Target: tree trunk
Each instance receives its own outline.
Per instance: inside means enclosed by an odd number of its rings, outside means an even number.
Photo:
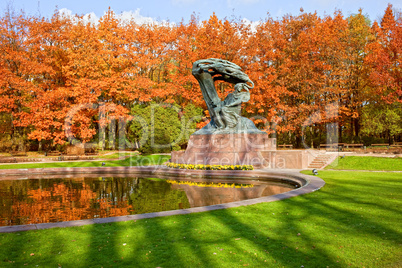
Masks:
[[[296,131],[296,136],[295,134],[296,138],[295,136],[296,140],[295,138],[296,144],[296,148],[300,148],[301,146],[302,136],[299,134],[302,134],[298,131]]]
[[[310,128],[310,136],[311,142],[311,146],[310,146],[312,150],[314,148],[314,144],[313,140],[314,142],[313,133],[314,135],[313,130],[313,126],[310,126],[309,130]]]
[[[125,133],[126,125],[127,125],[125,121],[121,118],[118,123],[118,130],[119,138],[118,136],[119,144],[119,151],[125,150],[126,146],[126,137]]]
[[[351,118],[350,125],[350,136],[352,139],[353,141],[354,133],[354,120],[355,119]]]
[[[105,148],[106,134],[105,111],[105,107],[103,102],[99,103],[99,116],[98,129],[99,133],[98,142],[98,146],[103,152]]]
[[[360,126],[359,118],[354,118],[354,122],[355,136],[357,137],[359,136]]]
[[[388,135],[388,140],[390,146],[392,144],[392,140],[390,132],[390,130],[387,131]]]
[[[115,150],[116,132],[116,121],[115,119],[111,119],[111,121],[109,125],[109,149]]]

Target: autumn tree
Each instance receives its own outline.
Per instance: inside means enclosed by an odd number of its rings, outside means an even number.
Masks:
[[[364,126],[363,130],[366,134],[377,135],[381,134],[386,136],[391,144],[394,136],[402,133],[400,126],[400,112],[402,100],[402,71],[401,67],[402,61],[402,16],[398,12],[396,17],[390,4],[388,6],[380,24],[374,21],[373,29],[376,39],[368,48],[366,63],[370,68],[369,76],[370,82],[370,90],[366,100],[366,105],[365,109],[367,113],[365,117]]]
[[[6,121],[10,124],[9,134],[12,144],[12,149],[24,150],[26,136],[29,132],[29,125],[21,121],[21,114],[27,109],[27,105],[32,98],[32,93],[36,86],[30,81],[32,76],[37,73],[37,68],[41,68],[34,56],[30,54],[28,46],[29,34],[29,25],[31,18],[26,17],[25,14],[17,15],[9,9],[0,20],[0,96],[0,112],[3,116],[10,115]]]
[[[342,129],[349,129],[349,137],[355,140],[358,139],[360,130],[362,111],[363,106],[368,94],[369,86],[369,77],[368,79],[369,67],[364,62],[367,56],[367,46],[375,39],[371,29],[369,19],[361,13],[363,12],[360,8],[359,13],[352,15],[347,18],[348,27],[346,30],[344,49],[345,53],[345,62],[344,66],[346,71],[342,79],[344,82],[343,86],[344,88],[340,96],[340,106],[342,107],[340,110],[341,120],[340,137],[342,140]]]
[[[133,116],[133,107],[146,107],[154,103],[160,105],[172,105],[183,111],[197,107],[204,108],[205,112],[197,127],[207,124],[208,113],[198,84],[190,72],[194,61],[205,58],[221,58],[240,65],[255,84],[250,101],[244,104],[243,115],[251,118],[259,128],[277,137],[280,143],[291,143],[298,146],[316,146],[325,141],[327,124],[339,124],[339,137],[347,142],[361,141],[362,135],[377,135],[397,137],[399,132],[394,129],[387,134],[369,125],[368,117],[380,115],[380,111],[389,111],[390,117],[396,118],[401,100],[401,15],[389,5],[381,21],[372,24],[362,10],[346,18],[338,10],[331,16],[320,17],[315,13],[302,12],[297,15],[287,15],[278,19],[268,18],[252,25],[238,19],[220,19],[214,13],[204,22],[193,15],[190,21],[177,24],[162,22],[139,24],[134,19],[123,20],[110,9],[95,23],[82,16],[67,16],[56,11],[52,18],[29,17],[8,11],[0,19],[0,138],[4,148],[21,150],[29,143],[38,145],[39,149],[47,149],[68,143],[91,143],[102,148],[116,148],[119,137],[126,135]],[[215,86],[221,99],[234,89],[227,83],[217,81]]]

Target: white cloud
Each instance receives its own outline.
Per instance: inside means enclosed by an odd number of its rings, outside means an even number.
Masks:
[[[72,11],[65,8],[63,8],[59,10],[59,15],[63,17],[72,17],[73,15],[72,16]]]
[[[98,18],[94,12],[89,13],[85,14],[83,18],[85,20],[83,21],[94,23],[92,24],[97,24],[99,20],[99,16]]]
[[[120,14],[116,15],[116,17],[122,21],[129,21],[133,20],[138,24],[150,24],[157,23],[157,21],[150,17],[146,17],[141,15],[140,13],[140,9],[138,7],[134,12],[132,11],[125,11]]]
[[[261,21],[251,21],[246,18],[244,18],[243,17],[242,22],[245,25],[250,26],[251,31],[254,33],[256,32],[256,30],[257,26],[261,24]]]
[[[141,15],[140,13],[140,9],[139,8],[134,11],[125,11],[120,14],[116,14],[116,18],[120,20],[123,23],[128,22],[133,20],[134,21],[138,24],[149,24],[158,23],[157,21],[150,17],[146,17]],[[93,12],[89,12],[91,13],[88,13],[83,16],[83,20],[88,23],[91,23],[98,24],[100,18]],[[63,17],[67,17],[74,18],[75,16],[71,10],[64,8],[63,8],[59,10],[59,15]]]
[[[70,10],[66,8],[63,8],[59,10],[59,16],[72,19],[73,21],[78,22],[78,17]],[[97,24],[99,20],[99,19],[94,12],[90,12],[92,13],[88,13],[83,16],[83,21],[87,23],[92,23]]]

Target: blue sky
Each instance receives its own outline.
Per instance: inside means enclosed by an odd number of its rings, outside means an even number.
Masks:
[[[134,0],[130,1],[118,0],[10,0],[0,0],[0,7],[2,15],[9,4],[16,11],[22,10],[29,15],[51,17],[57,6],[59,10],[63,10],[68,13],[84,15],[92,12],[92,16],[101,17],[108,8],[110,6],[115,13],[119,14],[124,13],[143,21],[158,20],[158,21],[167,20],[171,22],[179,22],[184,18],[184,22],[188,22],[193,13],[199,16],[201,20],[206,20],[214,11],[220,19],[234,17],[242,19],[245,18],[251,21],[256,21],[267,18],[267,12],[274,18],[281,17],[286,14],[296,15],[300,13],[300,9],[302,6],[305,12],[312,12],[317,11],[318,15],[322,16],[325,14],[332,15],[336,9],[340,9],[345,16],[358,12],[358,8],[363,8],[363,13],[368,14],[371,20],[378,20],[384,13],[386,7],[390,2],[397,10],[402,10],[402,0],[306,0],[302,1],[286,0],[161,0]]]

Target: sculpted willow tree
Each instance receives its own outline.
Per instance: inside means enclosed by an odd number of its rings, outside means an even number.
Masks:
[[[276,150],[276,139],[269,139],[266,132],[258,130],[251,120],[241,116],[241,109],[242,103],[250,100],[250,94],[249,89],[253,88],[254,84],[247,75],[243,72],[239,66],[226,60],[212,58],[195,61],[193,65],[192,73],[199,83],[202,94],[211,118],[210,122],[204,127],[190,136],[189,144],[186,151],[172,152],[172,159],[173,163],[190,164],[246,165],[263,166],[266,161],[260,151],[267,150]],[[234,84],[234,92],[229,93],[222,101],[218,95],[215,86],[215,81],[223,81]]]
[[[241,71],[241,67],[229,61],[212,58],[209,59],[196,61],[193,65],[192,73],[199,82],[203,97],[207,106],[211,119],[210,123],[194,134],[251,133],[264,133],[257,129],[252,121],[246,118],[241,116],[241,103],[249,101],[250,97],[249,89],[253,88],[254,84],[245,73]],[[234,92],[228,94],[223,101],[218,97],[214,82],[220,80],[234,84]]]

